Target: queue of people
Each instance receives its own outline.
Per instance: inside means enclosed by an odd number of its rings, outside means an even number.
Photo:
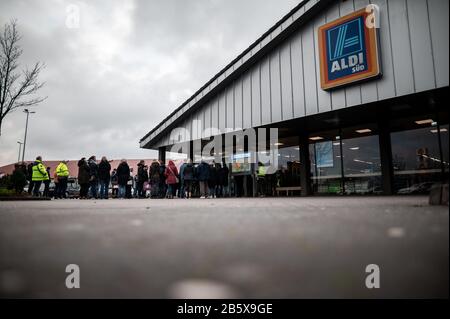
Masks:
[[[229,170],[226,164],[207,163],[203,161],[197,165],[190,160],[185,160],[179,168],[170,159],[166,166],[163,161],[154,160],[148,167],[143,159],[137,164],[137,173],[135,174],[124,158],[116,168],[112,169],[110,161],[104,156],[98,162],[95,155],[88,158],[84,157],[77,162],[78,170],[79,198],[81,199],[136,198],[184,198],[188,199],[194,197],[206,198],[229,197]],[[45,184],[42,196],[58,199],[66,198],[69,177],[71,173],[65,160],[61,161],[56,168],[53,176],[54,188],[51,193],[50,184],[51,179],[50,168],[45,166],[40,155],[35,161],[27,166],[23,164],[16,164],[14,174],[23,174],[23,188],[28,180],[28,193],[33,196],[41,196],[41,184]]]

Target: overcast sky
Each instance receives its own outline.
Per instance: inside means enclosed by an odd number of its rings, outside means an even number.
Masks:
[[[24,51],[21,64],[30,66],[39,60],[47,65],[40,78],[47,83],[40,94],[49,98],[35,109],[36,113],[30,117],[26,154],[26,159],[30,160],[40,154],[46,159],[77,159],[82,156],[105,155],[109,158],[150,158],[157,155],[154,151],[139,149],[138,140],[182,103],[226,65],[301,1],[299,0],[122,0],[69,1],[60,0],[0,0],[0,28],[11,19],[17,19],[22,38],[21,45]],[[23,141],[25,121],[25,114],[20,110],[6,117],[0,139],[0,166],[17,161],[18,151],[17,141]],[[78,8],[80,17],[78,29],[73,15]]]

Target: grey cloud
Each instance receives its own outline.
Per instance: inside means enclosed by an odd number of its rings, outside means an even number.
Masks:
[[[231,0],[102,1],[70,1],[62,0],[24,1],[2,0],[0,4],[0,25],[14,18],[18,19],[24,53],[22,63],[30,65],[37,61],[45,62],[47,66],[42,75],[46,85],[40,94],[48,96],[47,100],[38,107],[30,122],[30,132],[27,148],[27,160],[39,154],[48,159],[67,158],[72,159],[91,154],[106,155],[111,158],[156,156],[156,152],[138,149],[138,140],[208,80],[299,2],[292,0],[243,1]],[[7,118],[0,142],[0,166],[17,160],[17,140],[22,140],[25,119],[23,112],[16,112]],[[80,29],[69,29],[65,27],[66,9],[68,4],[77,4],[81,11]]]

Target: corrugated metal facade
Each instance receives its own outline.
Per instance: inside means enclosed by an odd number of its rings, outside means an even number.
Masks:
[[[444,0],[348,0],[333,2],[289,37],[201,107],[187,117],[178,127],[186,127],[192,136],[199,136],[204,128],[217,127],[223,131],[227,128],[235,130],[255,127],[306,116],[442,87],[449,86],[449,2]],[[380,44],[383,76],[379,79],[326,92],[320,88],[317,29],[321,25],[369,5],[376,4],[380,9]],[[152,148],[174,144],[169,139],[170,130],[152,141]],[[196,98],[175,115],[180,116],[202,98]],[[300,15],[320,1],[310,1],[296,14]],[[169,120],[152,134],[149,139],[156,137],[173,120]],[[192,120],[201,120],[201,127],[192,128]],[[295,14],[287,20],[286,25],[296,19]],[[223,75],[216,82],[220,81],[227,75]],[[212,136],[204,133],[202,137]]]

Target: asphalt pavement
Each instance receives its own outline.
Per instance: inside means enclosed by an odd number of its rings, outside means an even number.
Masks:
[[[345,298],[448,298],[449,278],[449,215],[447,206],[429,206],[426,197],[313,197],[309,198],[287,198],[156,200],[60,200],[28,202],[0,202],[0,297],[60,298]],[[79,266],[80,288],[68,289],[66,285],[66,267],[69,263]],[[374,263],[379,269],[379,288],[366,288],[367,267]]]

